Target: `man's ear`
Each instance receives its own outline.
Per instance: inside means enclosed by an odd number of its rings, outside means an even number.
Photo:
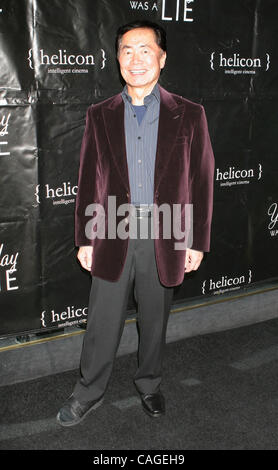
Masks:
[[[167,56],[166,52],[164,50],[161,55],[160,62],[160,68],[162,69],[164,68]]]

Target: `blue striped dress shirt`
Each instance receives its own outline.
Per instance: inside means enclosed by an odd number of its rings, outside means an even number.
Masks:
[[[158,128],[160,105],[160,94],[158,85],[156,84],[150,95],[146,96],[144,100],[144,104],[146,111],[140,124],[139,124],[136,113],[133,107],[131,98],[128,94],[126,85],[123,90],[122,95],[125,107],[125,134],[127,158],[129,177],[132,204],[152,204],[154,192],[154,173],[157,144]]]

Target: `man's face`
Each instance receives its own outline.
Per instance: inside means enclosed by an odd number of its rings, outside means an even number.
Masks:
[[[122,37],[119,48],[118,57],[122,76],[128,86],[136,88],[152,88],[159,79],[161,69],[165,66],[166,54],[157,44],[155,34],[153,30],[148,28],[138,28],[125,33]]]

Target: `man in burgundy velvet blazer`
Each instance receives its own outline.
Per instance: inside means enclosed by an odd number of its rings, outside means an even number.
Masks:
[[[173,287],[182,283],[186,272],[198,269],[205,251],[209,251],[212,210],[214,161],[205,114],[203,107],[175,94],[170,93],[157,84],[161,70],[164,66],[166,58],[166,37],[164,29],[153,23],[138,21],[119,28],[117,38],[118,57],[121,73],[127,85],[123,92],[89,108],[81,151],[78,189],[76,208],[75,243],[79,246],[78,259],[84,268],[91,271],[92,281],[87,327],[81,359],[81,375],[72,395],[63,406],[58,415],[58,422],[64,426],[71,426],[78,423],[92,410],[101,404],[111,373],[113,363],[124,325],[128,293],[134,279],[139,309],[138,313],[140,333],[138,368],[134,381],[141,398],[143,409],[151,417],[161,416],[165,411],[164,398],[160,390],[162,353],[165,342],[166,329],[173,291]],[[109,236],[109,196],[115,196],[116,210],[123,204],[133,204],[135,199],[137,222],[145,218],[139,214],[150,214],[150,205],[156,206],[180,204],[183,209],[187,205],[193,206],[192,243],[187,249],[177,249],[172,227],[170,237],[164,237],[161,218],[158,227],[158,237],[146,240],[132,240],[128,237]],[[153,164],[152,200],[138,200],[137,176],[129,173],[132,165],[141,165],[145,156],[148,157],[145,182],[149,178],[148,168]],[[89,228],[93,215],[92,204],[97,204],[103,208],[102,219],[103,236],[94,238]],[[144,138],[156,145],[155,155],[149,154],[149,146],[134,160],[140,146],[136,140]],[[157,115],[157,128],[143,127],[138,117],[142,111],[147,127],[156,121],[152,117]],[[128,229],[129,219],[122,214],[116,216],[116,225],[124,221]],[[135,132],[133,140],[126,140],[126,132]],[[182,222],[187,221],[182,208]]]
[[[171,93],[159,86],[161,100],[154,184],[154,203],[159,206],[165,203],[171,204],[193,204],[193,240],[192,249],[201,252],[209,252],[210,242],[210,231],[212,212],[214,162],[205,114],[203,107]],[[131,202],[125,144],[124,117],[124,104],[120,94],[88,109],[87,124],[81,152],[81,168],[76,208],[76,246],[94,245],[92,266],[91,264],[92,275],[111,281],[118,281],[123,268],[127,251],[128,239],[108,239],[107,232],[104,239],[89,240],[86,236],[86,225],[91,217],[85,215],[86,209],[92,202],[101,203],[107,210],[107,195],[116,195],[118,205]],[[185,270],[185,250],[176,250],[174,246],[176,240],[159,238],[154,240],[157,266],[161,283],[166,286],[175,286],[183,283]]]

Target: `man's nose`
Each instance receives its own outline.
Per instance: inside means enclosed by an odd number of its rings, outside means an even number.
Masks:
[[[135,64],[142,62],[142,58],[140,52],[134,52],[134,53],[132,57],[132,62]]]

